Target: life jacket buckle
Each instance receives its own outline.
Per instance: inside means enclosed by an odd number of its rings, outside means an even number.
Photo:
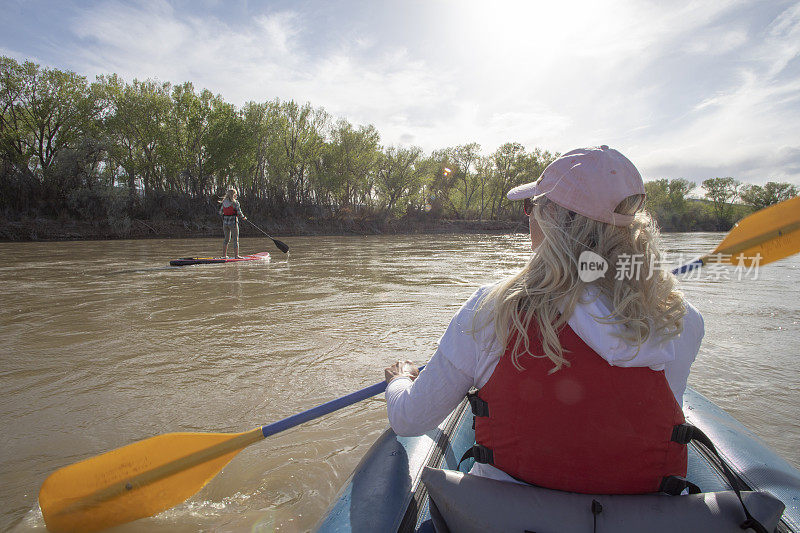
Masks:
[[[487,464],[493,464],[493,451],[485,446],[479,444],[475,444],[472,449],[473,451],[473,456],[477,462]]]
[[[493,450],[479,444],[475,444],[470,448],[468,448],[461,458],[458,464],[460,466],[463,461],[471,457],[478,463],[493,464]]]
[[[672,432],[671,441],[679,444],[686,445],[694,438],[696,430],[695,426],[687,423],[675,425]]]
[[[470,404],[473,415],[477,417],[489,417],[489,411],[488,402],[482,399],[478,395],[478,391],[477,391],[467,393],[467,398]]]
[[[690,494],[697,494],[701,492],[699,487],[685,478],[680,476],[673,476],[664,476],[659,488],[659,492],[663,492],[670,495],[677,496],[681,494],[684,490],[688,488]]]

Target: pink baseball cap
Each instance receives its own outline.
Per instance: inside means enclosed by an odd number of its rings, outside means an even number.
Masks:
[[[618,226],[628,226],[633,222],[634,216],[615,213],[614,210],[621,201],[630,196],[645,193],[644,185],[641,175],[632,162],[618,151],[604,145],[597,147],[576,149],[564,154],[547,166],[537,181],[518,186],[508,192],[507,197],[512,200],[519,200],[544,196],[559,205],[589,218]]]

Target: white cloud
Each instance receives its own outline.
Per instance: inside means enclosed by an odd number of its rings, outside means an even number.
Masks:
[[[695,55],[712,56],[720,56],[742,48],[747,43],[748,37],[747,32],[742,29],[737,29],[717,28],[705,30],[701,35],[689,40],[685,45],[683,49],[687,53]]]
[[[767,41],[764,46],[758,49],[761,59],[766,62],[772,62],[772,66],[769,71],[770,75],[775,75],[781,72],[789,63],[800,55],[800,3],[787,9],[777,17],[768,29]]]
[[[332,47],[319,56],[308,53],[306,42],[313,37],[314,29],[304,26],[302,15],[292,12],[281,12],[257,17],[252,24],[234,27],[212,17],[184,16],[164,2],[153,1],[137,5],[110,4],[78,14],[74,23],[75,33],[84,42],[74,51],[81,61],[80,70],[97,74],[115,71],[127,78],[156,77],[178,83],[187,80],[220,93],[228,100],[239,105],[249,100],[290,99],[325,107],[331,114],[359,123],[375,123],[388,144],[411,138],[421,141],[427,137],[411,130],[428,128],[431,116],[448,107],[454,91],[441,79],[446,73],[431,70],[422,59],[411,57],[405,48],[378,49],[371,38],[361,37],[349,44]]]
[[[166,2],[153,0],[139,4],[108,3],[76,13],[72,25],[74,33],[80,40],[71,54],[80,69],[95,74],[115,72],[127,78],[142,78],[153,77],[178,83],[189,81],[222,93],[229,100],[258,98],[256,94],[246,95],[248,83],[291,73],[295,62],[301,58],[292,47],[292,42],[298,31],[294,12],[281,12],[258,17],[243,31],[216,18],[179,13]]]
[[[660,132],[639,163],[658,177],[680,174],[700,180],[717,176],[731,176],[758,184],[770,180],[789,181],[800,184],[800,89],[800,77],[784,74],[785,70],[800,54],[800,6],[794,6],[783,12],[770,27],[764,30],[766,38],[755,37],[747,43],[748,50],[739,58],[734,83],[722,87],[692,108],[678,129]]]
[[[271,16],[261,16],[256,19],[257,25],[263,28],[267,42],[265,44],[284,56],[291,52],[290,47],[291,42],[299,33],[299,23],[297,14],[289,12],[282,12]]]

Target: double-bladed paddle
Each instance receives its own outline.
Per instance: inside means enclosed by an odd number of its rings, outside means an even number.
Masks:
[[[182,502],[200,490],[241,450],[257,441],[378,394],[385,390],[386,382],[381,382],[271,424],[242,433],[170,433],[146,439],[59,469],[47,478],[40,489],[39,501],[47,527],[50,531],[94,531],[156,514]],[[759,266],[800,252],[800,197],[796,197],[751,214],[740,221],[711,253],[674,270],[676,274],[713,262],[743,263],[750,266],[755,256],[760,255]]]

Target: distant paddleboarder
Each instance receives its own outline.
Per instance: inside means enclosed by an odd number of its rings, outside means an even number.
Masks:
[[[235,258],[242,258],[239,254],[239,245],[238,238],[239,234],[238,219],[248,220],[241,210],[240,204],[237,200],[238,196],[238,192],[235,188],[231,187],[226,192],[223,198],[220,202],[219,214],[223,216],[223,223],[224,239],[222,256],[227,258],[227,251],[228,245],[232,240],[234,254]]]

